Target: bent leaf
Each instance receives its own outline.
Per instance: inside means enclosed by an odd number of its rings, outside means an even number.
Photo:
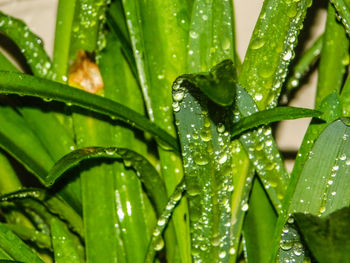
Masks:
[[[76,89],[63,84],[24,74],[6,72],[2,71],[0,74],[0,92],[5,94],[9,93],[13,94],[33,96],[39,97],[45,99],[50,99],[81,107],[110,117],[114,119],[119,119],[133,126],[134,125],[141,129],[150,133],[166,143],[175,150],[178,151],[178,146],[176,141],[173,137],[140,114],[118,103],[111,100]]]
[[[201,73],[190,75],[182,75],[187,78],[185,79],[193,85],[197,87],[210,99],[214,102],[221,106],[228,106],[232,104],[235,98],[236,85],[236,81],[237,77],[235,68],[232,61],[227,59],[218,64],[210,69],[208,73]]]
[[[153,263],[154,261],[155,252],[161,250],[164,245],[163,240],[161,236],[169,221],[173,213],[176,206],[180,201],[186,188],[185,182],[186,181],[182,180],[175,189],[175,190],[171,195],[165,208],[158,219],[157,224],[153,232],[152,237],[145,260],[145,263]]]
[[[123,159],[125,167],[132,167],[136,170],[139,177],[151,199],[155,204],[157,212],[161,213],[166,204],[167,196],[164,184],[155,168],[142,156],[130,150],[122,148],[112,147],[104,148],[106,147],[86,147],[74,151],[68,154],[58,161],[52,168],[46,178],[47,185],[51,185],[68,170],[77,165],[82,161],[94,158],[104,158]],[[157,192],[153,191],[157,188]]]
[[[19,48],[26,59],[26,61],[30,67],[32,72],[36,75],[42,77],[46,77],[50,73],[51,67],[51,62],[49,57],[44,49],[43,44],[41,39],[29,30],[29,28],[25,25],[23,21],[12,17],[0,12],[0,31],[9,37]]]
[[[252,115],[243,118],[233,125],[233,129],[231,131],[231,136],[234,137],[243,132],[250,129],[255,128],[262,125],[266,125],[275,122],[283,120],[291,120],[301,118],[312,117],[321,118],[322,112],[310,109],[293,107],[277,107],[272,109],[260,111],[252,114]]]
[[[50,212],[57,215],[62,219],[66,221],[71,228],[82,237],[84,237],[83,226],[82,218],[76,213],[74,209],[58,197],[51,195],[44,190],[40,189],[26,188],[28,189],[23,189],[10,193],[0,196],[0,202],[9,201],[14,201],[22,199],[31,198],[41,201]]]
[[[223,256],[228,258],[232,240],[225,239],[219,248],[214,240],[218,240],[230,231],[231,221],[231,196],[233,190],[230,147],[230,136],[226,130],[230,129],[230,119],[232,111],[230,107],[223,108],[209,101],[196,85],[191,81],[199,76],[193,75],[184,75],[176,79],[173,85],[173,106],[182,150],[188,198],[190,212],[190,225],[192,229],[192,255],[194,261],[213,262],[223,262]],[[201,79],[202,83],[207,79]]]

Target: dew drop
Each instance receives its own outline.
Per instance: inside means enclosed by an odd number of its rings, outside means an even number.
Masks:
[[[209,160],[207,155],[202,153],[203,154],[195,154],[193,158],[195,163],[198,165],[204,165],[208,164]]]
[[[293,242],[290,240],[281,240],[280,245],[281,249],[285,251],[286,251],[290,250],[293,246]]]
[[[209,129],[203,129],[202,131],[201,129],[200,135],[201,139],[206,142],[210,141],[212,139],[212,135]]]
[[[195,31],[190,31],[190,37],[194,39],[197,39],[199,36],[199,34]]]
[[[254,97],[256,101],[260,101],[263,97],[261,93],[257,93]]]
[[[251,49],[256,50],[264,46],[265,44],[265,40],[261,38],[257,38],[252,42],[251,47]]]
[[[289,50],[284,54],[283,59],[283,60],[288,61],[292,58],[293,55],[292,50]]]
[[[173,96],[173,100],[177,102],[183,101],[181,100],[183,99],[185,94],[184,93],[183,91],[178,91],[174,93]]]
[[[164,245],[164,241],[162,237],[160,236],[159,236],[156,241],[154,248],[155,251],[159,251],[163,249]]]
[[[226,251],[221,251],[219,254],[219,258],[221,258],[222,259],[226,257]]]
[[[224,124],[220,123],[217,125],[217,129],[218,133],[223,133],[225,131],[225,127]]]
[[[219,157],[218,162],[219,164],[223,164],[227,161],[227,157],[228,158],[226,153],[222,153]]]
[[[244,203],[241,208],[241,210],[245,212],[246,211],[249,209],[249,205],[246,203]]]
[[[166,221],[164,219],[160,219],[158,222],[158,226],[161,226],[165,225]]]

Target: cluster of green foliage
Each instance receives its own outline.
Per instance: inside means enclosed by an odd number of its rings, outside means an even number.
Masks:
[[[176,263],[205,262],[321,262],[349,262],[350,252],[350,179],[350,79],[347,67],[349,63],[350,0],[321,1],[313,5],[311,0],[265,0],[245,57],[241,63],[235,48],[235,26],[233,0],[59,0],[53,58],[46,55],[42,41],[21,21],[0,12],[0,33],[15,48],[12,54],[21,65],[21,70],[14,65],[0,52],[0,262],[9,262],[106,263],[172,262]],[[303,117],[313,117],[295,159],[293,171],[288,173],[270,127],[272,122]],[[308,109],[279,106],[280,97],[290,98],[308,73],[315,68],[319,71],[315,109]],[[302,52],[310,26],[304,18],[312,18],[318,8],[327,9],[327,20],[324,32],[308,49]]]

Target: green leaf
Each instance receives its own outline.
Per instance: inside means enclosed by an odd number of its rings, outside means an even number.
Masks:
[[[230,138],[229,133],[224,131],[230,129],[230,119],[233,111],[228,107],[224,108],[210,102],[200,89],[191,82],[195,75],[183,75],[174,82],[173,87],[174,110],[182,149],[183,158],[190,213],[190,220],[192,244],[192,259],[207,262],[220,262],[225,258],[229,258],[229,251],[232,245],[229,239],[222,240],[219,248],[216,244],[221,237],[230,231],[231,213],[231,197],[233,189],[231,165],[230,144]]]
[[[154,259],[155,253],[163,248],[164,242],[161,236],[169,221],[177,205],[180,201],[186,188],[185,181],[186,180],[182,180],[176,188],[174,192],[170,195],[169,199],[165,208],[162,212],[159,217],[155,228],[154,229],[148,251],[145,259],[145,263],[153,263]]]
[[[32,249],[28,247],[28,246],[3,224],[0,224],[0,248],[1,248],[10,256],[15,260],[17,261],[28,262],[39,263],[43,263],[43,262]]]
[[[322,112],[310,109],[293,107],[277,107],[272,109],[260,111],[252,114],[252,115],[243,118],[233,125],[233,129],[231,131],[231,136],[234,137],[252,128],[255,128],[261,125],[266,125],[275,122],[283,120],[291,120],[300,118],[313,117],[319,118],[322,116]]]
[[[294,57],[294,49],[297,43],[297,38],[300,32],[308,7],[312,5],[312,0],[290,1],[268,0],[264,3],[254,30],[242,67],[239,77],[239,82],[248,92],[254,99],[257,105],[260,110],[276,106],[281,89],[290,63]]]
[[[68,154],[56,163],[50,171],[47,177],[48,184],[52,184],[68,170],[80,163],[81,161],[93,158],[104,158],[123,159],[125,167],[132,167],[137,171],[141,181],[144,185],[147,192],[156,206],[158,212],[160,213],[163,209],[166,203],[167,197],[163,183],[154,167],[144,158],[140,155],[130,150],[116,147],[88,147],[76,150]],[[157,192],[153,191],[157,188]]]
[[[288,189],[283,207],[283,214],[278,221],[275,234],[275,242],[274,249],[280,248],[281,233],[284,226],[289,229],[292,235],[295,228],[292,220],[289,225],[285,226],[289,214],[299,212],[316,214],[325,216],[347,205],[350,199],[350,193],[346,190],[348,183],[347,177],[350,171],[348,157],[350,153],[348,149],[349,145],[350,128],[344,124],[340,119],[328,125],[325,129],[321,126],[315,126],[312,130],[308,131],[310,140],[313,134],[317,134],[320,130],[324,129],[313,145],[312,150],[308,147],[304,147],[303,151],[310,150],[304,153],[297,162],[292,174],[292,180]],[[302,260],[304,254],[304,250],[298,237],[290,237],[288,233],[287,237],[282,236],[283,242],[292,243],[297,243],[298,252],[298,261]],[[279,252],[288,254],[289,252],[293,254],[292,245],[285,248]],[[312,144],[313,142],[309,140],[305,144]],[[304,163],[300,164],[303,159]]]
[[[77,245],[78,244],[74,239],[73,235],[68,230],[63,222],[56,218],[52,218],[50,223],[51,231],[52,243],[54,254],[54,258],[56,263],[66,263],[64,262],[80,263],[85,262],[83,258],[79,253]]]
[[[90,52],[97,52],[101,51],[104,47],[104,36],[103,29],[105,21],[105,13],[109,0],[81,0],[76,2],[75,8],[75,12],[73,21],[72,26],[70,30],[72,30],[71,36],[70,47],[70,59],[74,59],[78,50],[82,50]]]
[[[290,77],[288,78],[286,86],[286,90],[287,96],[295,89],[299,86],[300,82],[304,76],[308,73],[311,68],[316,62],[319,59],[323,44],[323,35],[322,35],[317,38],[317,39],[312,45],[312,46],[308,48],[302,56],[296,63],[296,64],[292,69],[292,73]]]
[[[271,254],[271,250],[273,238],[273,234],[277,218],[276,213],[273,208],[270,204],[266,193],[260,181],[255,179],[252,191],[251,196],[249,200],[249,208],[245,218],[244,224],[243,235],[246,241],[246,248],[247,260],[250,262],[259,263],[263,263],[268,262],[269,258]],[[264,220],[260,219],[264,218]]]
[[[236,65],[234,26],[234,22],[233,1],[221,1],[213,2],[209,1],[195,0],[193,4],[191,22],[189,36],[188,59],[188,71],[192,73],[206,72],[207,71],[225,59],[231,59]]]
[[[330,1],[334,6],[339,16],[339,18],[345,28],[346,31],[349,36],[350,33],[350,23],[349,25],[350,17],[350,12],[349,5],[350,3],[346,0],[330,0]]]
[[[113,118],[117,118],[131,125],[135,125],[141,129],[149,132],[166,143],[177,151],[178,147],[176,140],[170,135],[152,123],[143,116],[118,103],[112,101],[108,99],[95,95],[55,82],[31,76],[25,74],[5,72],[0,72],[0,93],[7,93],[32,96],[60,101],[69,104],[73,104],[84,108]]]
[[[53,65],[52,69],[56,75],[55,79],[60,82],[64,83],[67,81],[69,53],[70,45],[71,41],[72,29],[74,15],[76,3],[81,1],[75,0],[60,0],[58,2],[56,23],[54,43],[53,58]]]
[[[9,106],[1,106],[0,122],[3,124],[0,127],[0,146],[17,160],[24,165],[26,169],[34,174],[42,183],[48,171],[54,163],[44,147],[43,146],[32,130],[27,127],[27,124],[24,119]],[[33,152],[31,147],[37,150]]]
[[[324,38],[320,61],[318,79],[316,97],[316,109],[324,99],[326,97],[333,92],[337,92],[339,93],[343,84],[344,76],[347,68],[343,61],[349,60],[349,56],[348,52],[349,46],[349,41],[345,31],[342,25],[337,22],[334,6],[329,3],[328,8],[326,27],[323,38]],[[335,70],[329,70],[329,68],[333,68]]]
[[[83,225],[82,218],[63,200],[56,196],[52,195],[46,191],[41,189],[27,188],[28,189],[23,189],[0,196],[0,202],[7,201],[14,201],[23,199],[32,198],[37,200],[44,204],[47,209],[52,213],[58,215],[59,217],[67,222],[71,229],[81,236],[83,239],[84,235],[83,230]]]
[[[262,126],[256,130],[243,134],[239,139],[261,180],[267,193],[275,209],[279,214],[281,207],[281,200],[283,199],[289,180],[289,176],[287,172],[275,141],[272,135],[271,128]],[[237,119],[241,118],[241,116],[248,116],[259,111],[253,99],[239,84],[237,87],[237,96],[236,105],[237,109],[235,113]]]
[[[46,234],[40,232],[34,229],[26,227],[22,225],[8,224],[4,224],[4,227],[5,226],[13,232],[23,240],[29,241],[32,242],[41,248],[52,250],[51,241],[50,236]]]
[[[308,247],[311,251],[317,262],[322,263],[334,262],[335,263],[348,262],[350,257],[350,243],[349,239],[350,233],[350,211],[349,207],[345,207],[330,214],[326,217],[320,217],[309,214],[297,213],[293,215]]]
[[[171,92],[172,82],[180,75],[186,73],[187,57],[187,40],[189,36],[189,25],[191,0],[152,0],[148,2],[136,0],[123,0],[122,2],[137,69],[146,109],[149,118],[162,128],[175,137],[176,131],[174,123],[174,117],[171,108],[172,101]],[[183,263],[191,262],[189,225],[188,220],[184,221],[183,219],[188,217],[188,211],[186,199],[185,197],[175,212],[172,220],[174,224],[176,232],[176,241],[178,245],[178,249],[170,244],[167,248],[167,260],[172,263],[176,258],[180,258]],[[161,171],[169,195],[173,192],[176,186],[181,180],[183,176],[182,165],[180,157],[169,151],[169,147],[158,141],[158,148]],[[175,240],[173,236],[171,240]]]
[[[228,60],[223,61],[210,69],[208,73],[202,73],[191,75],[183,75],[191,84],[197,87],[210,99],[214,102],[221,106],[230,106],[235,99],[236,83],[237,76],[236,75],[236,70],[234,67],[232,60]],[[181,94],[178,95],[181,96]]]
[[[48,77],[51,69],[51,63],[50,59],[44,49],[43,44],[41,39],[31,32],[27,26],[20,20],[12,17],[0,12],[0,31],[9,37],[19,48],[26,59],[26,61],[30,67],[32,72],[36,75],[42,77]]]
[[[124,165],[120,162],[113,162],[113,171],[115,179],[115,191],[118,222],[119,227],[118,240],[118,262],[143,262],[150,239],[150,235],[155,223],[155,216],[154,209],[144,192],[140,181],[135,174],[134,169],[125,169]],[[129,67],[129,63],[124,58],[121,48],[121,43],[110,32],[106,37],[107,42],[106,47],[100,54],[100,58],[98,63],[105,87],[105,96],[138,112],[144,115],[144,106],[140,89]],[[120,125],[110,127],[109,145],[115,145],[133,150],[148,158],[147,147],[143,140],[142,132],[136,135],[137,131],[129,127],[126,127],[118,122],[113,122]],[[121,229],[126,229],[126,231],[121,231]],[[135,250],[140,251],[135,254]]]

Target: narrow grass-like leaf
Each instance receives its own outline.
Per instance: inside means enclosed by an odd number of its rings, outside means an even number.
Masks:
[[[32,133],[36,135],[37,138],[53,160],[54,162],[71,150],[75,144],[73,138],[53,114],[47,106],[50,106],[45,103],[37,101],[33,102],[29,100],[16,100],[12,103],[16,105],[18,110],[22,116],[28,129],[32,130]],[[68,202],[78,210],[80,206],[81,200],[79,194],[80,186],[78,181],[74,180],[65,185],[59,192]],[[11,62],[7,58],[0,54],[0,70],[4,70],[14,72],[18,72],[17,68],[13,66]],[[52,136],[57,139],[52,140]],[[33,107],[33,103],[35,103],[35,107]]]
[[[174,83],[173,88],[174,110],[180,138],[182,149],[186,183],[190,210],[190,225],[192,229],[192,254],[193,260],[202,260],[205,262],[222,262],[228,259],[229,250],[232,244],[228,239],[223,240],[219,239],[226,233],[230,231],[231,213],[231,197],[233,189],[231,165],[230,146],[230,135],[225,130],[230,128],[230,108],[223,108],[211,103],[198,87],[190,83],[194,76],[185,75],[178,78]],[[216,246],[216,242],[220,242],[220,247]]]
[[[336,10],[339,15],[339,18],[344,26],[348,35],[350,34],[350,14],[349,3],[345,0],[330,0],[330,1],[334,6]]]
[[[350,244],[349,239],[350,231],[349,233],[350,225],[349,226],[350,218],[350,212],[349,207],[345,207],[330,214],[326,217],[321,217],[309,214],[298,213],[293,215],[308,247],[311,251],[313,255],[319,263],[325,263],[332,262],[337,263],[348,262],[350,257]]]
[[[76,2],[75,8],[75,12],[72,27],[68,30],[72,30],[70,46],[70,59],[74,59],[79,49],[90,52],[97,52],[103,49],[104,35],[103,30],[105,19],[105,13],[109,0],[101,0],[97,1],[93,0],[81,0]]]
[[[275,209],[279,212],[281,208],[281,201],[285,193],[289,179],[289,176],[286,170],[275,141],[272,136],[271,132],[271,128],[265,127],[263,126],[254,131],[243,134],[239,139],[253,164],[273,204]],[[248,116],[259,111],[253,99],[243,88],[238,85],[237,88],[237,96],[236,103],[238,119],[241,116]]]
[[[41,201],[50,212],[57,215],[62,219],[66,221],[73,231],[77,233],[82,237],[84,237],[82,220],[80,216],[66,203],[58,197],[54,196],[50,194],[44,190],[40,189],[26,188],[28,189],[23,189],[13,192],[0,196],[0,201],[14,201],[22,199],[31,198]]]
[[[69,51],[72,31],[72,27],[75,9],[77,0],[58,0],[57,15],[55,33],[55,40],[53,54],[53,65],[52,69],[56,75],[55,78],[57,81],[65,83],[67,79],[68,69]]]
[[[3,124],[0,127],[0,146],[21,163],[41,181],[47,174],[48,170],[52,167],[53,163],[51,158],[31,129],[28,128],[25,120],[9,106],[1,106],[0,122]],[[35,154],[28,146],[29,145],[36,150]]]
[[[241,240],[241,234],[246,211],[249,207],[249,199],[251,191],[253,179],[255,174],[254,168],[251,164],[249,159],[247,155],[239,141],[240,140],[236,140],[231,143],[232,167],[234,189],[231,200],[232,200],[231,209],[232,213],[231,217],[231,221],[230,238],[233,244],[229,251],[230,255],[230,262],[236,262],[236,259],[239,255],[239,247]]]
[[[143,130],[150,132],[150,133],[166,143],[175,150],[178,150],[178,146],[176,141],[173,137],[157,126],[151,123],[148,119],[136,112],[120,104],[107,99],[58,83],[31,76],[25,74],[5,72],[0,72],[0,93],[8,94],[9,93],[33,96],[55,100],[82,107],[95,112],[106,115],[112,118],[117,118],[131,125],[137,126]]]
[[[185,0],[153,0],[149,2],[134,0],[122,0],[133,50],[148,117],[162,128],[174,136],[176,135],[173,113],[171,109],[172,100],[171,93],[172,84],[176,77],[182,74],[186,73],[187,57],[187,41],[189,34],[189,25],[191,1]],[[188,218],[188,209],[185,197],[176,210],[172,219],[174,223],[176,231],[176,238],[179,248],[177,253],[173,245],[173,253],[167,253],[168,261],[174,261],[173,256],[177,257],[179,252],[182,263],[191,262],[189,231],[189,222],[183,220],[184,217]],[[159,153],[161,171],[165,182],[168,194],[171,194],[183,176],[182,165],[181,160],[178,155],[168,151],[170,149],[162,143],[159,143],[158,151]]]
[[[188,71],[192,73],[206,72],[207,71],[225,59],[230,59],[235,62],[236,57],[235,52],[234,20],[233,3],[232,1],[220,1],[214,2],[198,0],[195,0],[193,4],[190,30],[189,34]],[[229,100],[232,98],[226,98]]]
[[[343,84],[344,75],[346,70],[344,62],[349,56],[348,52],[349,46],[349,41],[343,26],[337,21],[334,6],[329,3],[328,8],[326,28],[323,38],[324,38],[319,69],[317,91],[315,104],[317,108],[324,98],[334,91],[339,92]],[[335,69],[330,72],[329,68]]]
[[[323,43],[323,35],[321,35],[312,45],[311,47],[307,49],[300,59],[298,60],[296,64],[293,68],[293,71],[291,75],[288,79],[286,86],[286,90],[287,96],[295,89],[299,86],[301,80],[309,71],[313,64],[315,64],[319,57],[322,49]]]
[[[312,4],[312,0],[290,1],[269,0],[264,2],[261,12],[253,33],[243,64],[239,78],[239,82],[248,92],[254,99],[257,105],[260,110],[270,107],[276,106],[283,82],[284,82],[289,64],[294,57],[294,49],[297,43],[297,38],[302,27],[303,21],[308,7]]]
[[[164,230],[167,226],[176,206],[180,201],[182,197],[184,190],[186,189],[185,180],[182,180],[178,186],[175,189],[174,194],[170,195],[169,199],[165,208],[160,215],[159,220],[158,218],[157,224],[153,232],[152,237],[147,254],[145,259],[145,263],[153,263],[156,251],[158,251],[162,249],[164,245],[163,240],[161,236]]]
[[[51,62],[43,47],[42,40],[30,31],[28,27],[20,20],[9,16],[1,12],[0,13],[0,31],[9,37],[19,48],[21,52],[24,56],[33,73],[38,76],[43,77],[47,77],[50,72],[51,68]]]
[[[233,125],[231,132],[231,136],[234,137],[243,132],[252,128],[255,128],[261,125],[266,125],[275,122],[283,120],[291,120],[300,118],[313,117],[319,118],[322,116],[322,112],[310,109],[293,107],[277,107],[272,109],[260,111],[252,114],[252,115],[243,118]]]
[[[143,190],[141,182],[137,177],[134,169],[126,169],[122,162],[113,162],[113,169],[115,180],[116,203],[119,229],[124,229],[127,231],[120,231],[120,239],[123,244],[123,248],[117,247],[118,251],[126,251],[118,254],[118,261],[123,262],[119,255],[124,255],[124,261],[133,262],[143,262],[150,239],[151,233],[156,222],[156,217],[154,210]],[[118,40],[113,33],[109,33],[106,37],[107,42],[106,47],[101,53],[99,61],[99,66],[105,87],[105,97],[112,99],[144,115],[144,106],[141,92],[137,80],[133,74],[137,72],[132,72],[130,62],[126,61],[121,41]],[[143,140],[143,134],[130,127],[126,127],[119,122],[115,122],[117,126],[111,127],[111,145],[130,149],[135,151],[146,158],[150,158],[150,154],[146,150],[147,145]],[[126,31],[126,21],[120,21],[124,17],[121,2],[113,2],[122,10],[117,10],[118,15],[122,16],[118,21],[125,24]],[[136,249],[139,253],[134,253]]]
[[[121,148],[113,147],[103,148],[105,147],[89,147],[76,150],[65,156],[55,164],[55,165],[50,171],[47,177],[47,182],[51,184],[66,172],[66,171],[75,166],[84,160],[94,158],[105,158],[122,159],[127,167],[133,167],[137,171],[139,176],[152,200],[155,204],[158,212],[161,212],[165,205],[167,200],[164,186],[157,172],[147,160],[140,155],[130,150]],[[157,192],[152,190],[157,189]]]
[[[51,239],[49,235],[40,232],[34,229],[26,227],[22,225],[12,224],[4,224],[4,227],[5,226],[13,232],[23,240],[32,242],[41,248],[52,250]]]
[[[10,256],[15,260],[23,262],[42,263],[44,263],[43,262],[36,253],[31,250],[28,246],[3,224],[0,224],[0,248],[1,248]]]
[[[63,222],[56,218],[52,218],[50,224],[51,231],[52,243],[54,253],[55,263],[64,263],[68,262],[77,263],[83,263],[84,260],[79,253],[79,249],[77,246],[77,242],[74,242],[74,238],[67,228]]]
[[[244,224],[243,235],[245,239],[246,243],[246,248],[247,260],[250,262],[259,263],[263,263],[268,262],[269,258],[271,254],[271,248],[272,246],[274,229],[276,221],[276,213],[273,208],[270,204],[268,198],[261,198],[265,195],[263,186],[259,180],[255,180],[250,199],[249,200],[249,209],[245,218]],[[264,220],[260,219],[264,218]]]

